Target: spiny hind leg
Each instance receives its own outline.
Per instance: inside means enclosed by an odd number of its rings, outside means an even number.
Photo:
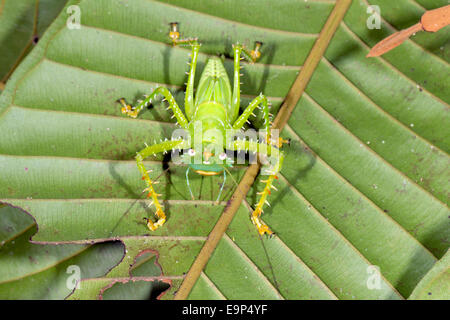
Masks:
[[[178,22],[174,22],[170,23],[170,28],[169,37],[172,41],[174,45],[183,44],[195,45],[196,43],[198,46],[198,38],[187,38],[181,39],[180,37],[179,26]]]
[[[267,198],[271,193],[271,189],[277,190],[273,184],[274,180],[278,180],[277,174],[280,170],[282,160],[275,165],[273,169],[266,173],[269,177],[265,180],[260,180],[260,182],[265,183],[265,187],[264,187],[263,191],[256,193],[261,196],[252,214],[251,219],[256,226],[258,230],[261,235],[265,233],[272,235],[273,233],[267,225],[263,223],[261,219],[261,215],[263,212],[263,207],[265,203],[268,207],[270,205]]]
[[[154,222],[150,219],[146,218],[148,228],[153,231],[164,224],[166,220],[166,217],[158,198],[161,194],[157,194],[155,190],[153,185],[157,183],[150,178],[151,170],[147,170],[143,162],[145,158],[146,158],[157,153],[165,153],[173,149],[182,148],[184,141],[182,140],[168,140],[158,144],[148,146],[142,150],[137,153],[136,158],[137,166],[142,176],[142,180],[144,180],[147,186],[144,190],[144,192],[148,192],[147,197],[152,199],[148,207],[154,205],[156,210],[155,214],[158,221]]]
[[[248,141],[235,141],[232,148],[236,151],[246,151],[257,152],[261,155],[269,156],[274,163],[269,166],[264,166],[261,171],[261,174],[267,176],[267,180],[261,180],[265,185],[263,191],[257,193],[260,197],[260,198],[251,216],[251,220],[258,230],[259,234],[263,235],[264,234],[272,235],[273,233],[270,229],[261,219],[261,215],[263,212],[264,205],[270,206],[270,205],[267,199],[270,194],[272,189],[277,190],[273,183],[278,178],[277,174],[280,172],[284,156],[282,152],[278,150],[275,146],[263,143]]]

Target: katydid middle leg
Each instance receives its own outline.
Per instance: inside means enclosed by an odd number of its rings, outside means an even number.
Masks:
[[[144,96],[144,100],[138,100],[138,106],[134,107],[126,103],[126,99],[122,98],[117,101],[122,104],[122,112],[133,118],[136,118],[143,108],[149,105],[154,97],[158,94],[162,94],[169,104],[168,109],[172,109],[173,115],[176,119],[178,124],[183,128],[186,128],[188,124],[187,120],[181,109],[180,109],[173,96],[167,88],[163,87],[158,87],[149,95]]]

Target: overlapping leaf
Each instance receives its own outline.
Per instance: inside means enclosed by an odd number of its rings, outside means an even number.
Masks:
[[[450,256],[448,251],[423,278],[416,287],[409,298],[409,299],[414,300],[450,300],[450,263],[449,258]]]
[[[109,242],[90,245],[86,244],[33,244],[28,241],[36,231],[36,225],[31,217],[19,209],[4,205],[0,205],[0,212],[1,227],[0,232],[0,268],[1,272],[0,285],[0,299],[62,299],[69,295],[80,280],[85,279],[100,277],[109,272],[111,268],[122,260],[124,253],[124,246],[119,242]]]

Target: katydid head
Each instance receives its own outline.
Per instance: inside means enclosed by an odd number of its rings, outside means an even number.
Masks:
[[[184,161],[198,173],[205,175],[213,175],[221,173],[224,165],[229,166],[226,151],[225,153],[226,133],[226,129],[224,122],[211,111],[204,109],[209,109],[211,106],[205,103],[196,114],[196,121],[191,121],[188,128],[190,139],[191,148],[184,154]]]
[[[227,155],[224,150],[222,145],[218,145],[208,141],[198,145],[197,148],[191,148],[183,155],[187,161],[188,167],[186,174],[186,180],[192,199],[194,198],[189,182],[189,171],[191,168],[198,174],[204,176],[211,176],[223,174],[223,182],[216,201],[219,201],[221,195],[223,190],[226,178],[226,173],[229,172],[227,168],[233,166],[228,161]]]
[[[183,155],[185,160],[189,167],[193,169],[196,173],[207,176],[220,174],[224,171],[224,167],[230,167],[232,166],[229,162],[227,155],[222,146],[215,145],[210,143],[205,144],[201,144],[199,148],[191,148]]]

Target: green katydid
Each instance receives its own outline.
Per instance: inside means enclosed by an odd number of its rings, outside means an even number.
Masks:
[[[149,176],[150,170],[146,170],[143,160],[151,155],[177,150],[183,150],[183,158],[188,164],[186,175],[189,188],[188,174],[190,169],[201,175],[209,176],[223,173],[225,182],[227,168],[232,166],[232,160],[228,155],[241,151],[257,152],[261,156],[268,157],[276,159],[267,172],[268,178],[264,181],[265,187],[263,191],[259,193],[260,199],[251,217],[260,234],[270,234],[274,233],[260,219],[264,203],[268,204],[267,198],[273,187],[273,182],[281,168],[283,158],[283,154],[279,149],[285,141],[281,139],[274,139],[271,134],[269,106],[267,98],[260,93],[239,116],[240,98],[240,61],[245,58],[250,62],[255,62],[260,56],[261,42],[256,42],[254,50],[249,51],[241,44],[233,45],[234,61],[234,76],[232,89],[228,76],[220,58],[210,58],[207,63],[202,74],[194,98],[194,80],[198,56],[201,45],[196,38],[181,39],[177,23],[172,23],[169,35],[174,45],[185,44],[190,45],[192,49],[190,68],[185,95],[185,116],[166,87],[158,87],[135,106],[128,105],[124,98],[118,99],[122,106],[122,112],[131,117],[136,118],[141,110],[150,104],[155,95],[160,94],[167,100],[178,125],[188,133],[189,138],[181,137],[173,138],[154,145],[147,146],[136,154],[137,166],[147,187],[144,191],[153,199],[150,205],[155,205],[157,221],[146,219],[148,228],[153,231],[164,224],[166,217],[154,188],[155,183]],[[262,110],[264,122],[265,141],[253,141],[246,139],[229,139],[229,132],[240,132],[244,125],[256,109]]]

